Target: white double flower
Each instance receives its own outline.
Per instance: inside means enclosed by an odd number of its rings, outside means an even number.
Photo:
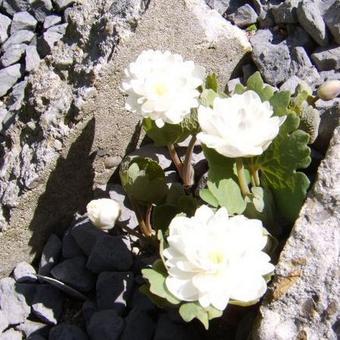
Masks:
[[[266,245],[267,237],[261,221],[254,219],[248,219],[242,215],[229,218],[226,208],[221,208],[215,213],[207,206],[203,205],[198,209],[193,217],[178,216],[173,219],[169,227],[168,248],[163,251],[169,275],[166,280],[166,286],[173,295],[183,301],[198,301],[204,308],[211,306],[223,311],[231,300],[247,303],[258,300],[265,292],[267,288],[266,281],[263,276],[272,272],[275,268],[270,262],[270,257],[262,251]]]

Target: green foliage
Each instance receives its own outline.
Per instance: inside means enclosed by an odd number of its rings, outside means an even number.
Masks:
[[[247,83],[247,90],[252,90],[257,93],[260,97],[262,101],[267,101],[272,97],[274,93],[274,89],[270,86],[265,84],[263,81],[261,76],[259,72],[255,72],[253,75],[248,78]]]
[[[210,89],[204,89],[200,97],[200,101],[203,106],[210,107],[212,108],[213,106],[214,101],[217,96],[218,98],[218,95],[214,90]]]
[[[306,196],[307,190],[309,186],[309,181],[306,175],[296,170],[298,169],[305,168],[311,163],[310,150],[307,144],[309,140],[309,135],[298,129],[299,123],[299,118],[294,114],[288,114],[285,122],[281,127],[279,134],[266,151],[260,156],[255,159],[255,168],[260,170],[263,185],[272,190],[279,213],[288,223],[293,223],[297,217]]]
[[[218,92],[218,82],[217,75],[215,73],[211,73],[213,74],[208,75],[205,82],[205,89],[210,89],[216,93]]]
[[[248,32],[256,32],[258,29],[256,25],[257,24],[253,24],[249,26],[246,28],[247,33]]]
[[[189,322],[196,318],[203,324],[206,330],[208,330],[209,326],[209,320],[222,316],[222,311],[219,310],[213,307],[204,308],[197,302],[189,302],[191,303],[186,303],[181,305],[179,309],[179,312],[184,321]]]
[[[166,146],[166,145],[179,143],[183,141],[190,135],[198,134],[199,127],[197,119],[197,113],[195,109],[193,109],[190,115],[189,115],[179,124],[170,124],[166,123],[161,129],[157,127],[154,120],[147,118],[143,119],[143,127],[147,135],[154,141],[157,146]]]
[[[166,286],[165,281],[168,274],[166,269],[162,261],[163,260],[158,260],[153,264],[152,268],[147,268],[142,270],[142,274],[144,278],[148,281],[149,285],[149,291],[153,294],[165,300],[169,303],[175,305],[179,304],[181,302],[177,298],[170,293]]]
[[[215,207],[216,205],[227,208],[229,214],[242,214],[246,207],[246,203],[242,196],[237,177],[234,170],[235,164],[235,160],[233,159],[227,158],[219,154],[214,150],[205,147],[203,148],[205,156],[209,164],[208,180],[207,184],[208,188],[204,189],[200,192],[200,197],[208,203]]]
[[[148,158],[136,157],[131,159],[128,156],[122,164],[120,170],[120,176],[122,185],[128,196],[139,204],[146,205],[156,203],[160,203],[164,200],[168,190],[165,179],[164,173],[160,166],[154,161]]]
[[[309,136],[309,144],[310,144],[314,143],[318,135],[319,128],[321,120],[320,116],[320,112],[309,105],[305,105],[302,110],[300,117],[300,122],[299,129],[300,129],[306,132]]]

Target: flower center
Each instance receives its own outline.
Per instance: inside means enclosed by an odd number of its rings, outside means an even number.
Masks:
[[[224,263],[225,259],[225,257],[222,251],[221,251],[216,250],[209,253],[209,258],[212,263],[218,265]]]
[[[156,95],[160,96],[164,96],[168,91],[168,90],[167,86],[163,83],[159,83],[154,86],[154,91],[156,94]]]

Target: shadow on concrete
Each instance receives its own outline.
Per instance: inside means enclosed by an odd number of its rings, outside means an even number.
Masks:
[[[60,236],[66,228],[71,224],[73,217],[76,212],[84,212],[87,202],[92,198],[92,188],[94,173],[92,164],[94,158],[90,155],[92,144],[94,139],[95,123],[94,118],[88,122],[80,135],[70,148],[66,158],[60,157],[57,162],[56,167],[50,175],[46,186],[46,190],[40,198],[32,220],[29,227],[32,232],[32,236],[28,244],[32,247],[31,253],[38,254],[40,253],[44,244],[51,233],[55,233]]]

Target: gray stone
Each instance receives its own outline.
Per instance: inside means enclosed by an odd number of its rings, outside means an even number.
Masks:
[[[43,38],[42,43],[43,43],[42,47],[42,51],[43,55],[50,53],[52,49],[55,45],[64,35],[68,24],[63,24],[59,25],[53,26],[43,33]]]
[[[339,1],[335,1],[333,5],[329,8],[324,17],[324,20],[331,33],[333,36],[335,41],[339,44],[340,44],[340,3]]]
[[[339,47],[323,48],[317,49],[311,56],[312,60],[316,66],[319,71],[336,70],[340,69],[340,45]]]
[[[99,239],[93,248],[87,262],[87,268],[95,273],[99,273],[103,271],[125,271],[130,269],[132,265],[133,261],[132,255],[129,242],[124,238],[120,236],[112,236],[108,235],[104,237]]]
[[[233,93],[237,84],[241,84],[241,82],[240,78],[235,78],[230,80],[229,80],[227,84],[228,93]]]
[[[16,330],[20,331],[28,338],[32,335],[47,335],[48,333],[48,328],[46,325],[46,324],[29,320],[25,320],[25,322],[15,327],[17,329]]]
[[[138,286],[137,288],[132,295],[130,303],[131,307],[148,312],[151,312],[155,310],[156,308],[155,304],[153,304],[149,298],[144,294],[139,291]]]
[[[292,47],[291,50],[291,71],[290,69],[291,74],[296,76],[303,80],[311,86],[312,85],[319,82],[320,78],[319,74],[316,69],[312,64],[304,48],[302,47]]]
[[[74,3],[76,1],[74,0],[54,0],[54,2],[56,5],[58,9],[59,10],[63,10],[67,7]]]
[[[127,306],[127,302],[131,295],[134,281],[134,277],[132,272],[102,272],[98,277],[96,288],[96,296],[97,306],[99,310],[111,309],[116,310],[117,314],[122,314]]]
[[[9,15],[13,16],[16,12],[25,11],[29,9],[29,1],[25,0],[3,0],[2,2],[2,6]]]
[[[100,311],[95,313],[92,317],[87,327],[87,331],[90,337],[90,339],[94,340],[98,339],[115,340],[119,339],[120,335],[122,332],[124,327],[124,323],[123,319],[119,316],[115,310],[106,310]]]
[[[26,339],[29,340],[47,340],[46,338],[40,335],[32,334],[34,335],[32,335],[28,338]]]
[[[118,221],[123,224],[127,227],[131,229],[135,229],[138,225],[139,224],[135,213],[131,208],[127,197],[121,185],[117,184],[109,184],[107,188],[110,198],[115,200],[115,201],[119,202],[121,210],[120,217],[119,215]]]
[[[12,90],[10,98],[8,105],[10,111],[12,111],[19,110],[22,106],[24,100],[25,92],[27,84],[27,80],[23,80],[15,85]]]
[[[296,11],[299,1],[297,0],[287,0],[283,2],[276,6],[272,6],[271,11],[273,15],[276,24],[293,24],[297,23],[297,16]]]
[[[2,50],[5,51],[11,46],[25,43],[29,43],[33,38],[35,36],[33,32],[28,30],[20,30],[11,35],[4,43],[2,46]]]
[[[10,329],[5,332],[1,334],[0,335],[0,340],[23,340],[22,333],[13,329]]]
[[[125,328],[121,336],[120,340],[151,340],[155,329],[155,323],[151,317],[144,311],[137,308],[133,308],[125,319]]]
[[[11,19],[5,15],[4,15],[0,13],[0,44],[1,44],[6,41],[8,37],[8,33],[9,27],[11,23]]]
[[[40,320],[49,324],[57,324],[62,312],[63,300],[63,296],[61,292],[57,289],[49,285],[38,285],[35,295],[33,299],[32,307],[32,311],[35,315]]]
[[[53,267],[57,264],[61,254],[62,244],[59,238],[54,234],[52,234],[49,238],[43,249],[40,262],[39,267],[38,273],[41,275],[48,275]]]
[[[45,18],[43,26],[45,30],[61,22],[62,18],[60,16],[56,15],[50,15]]]
[[[36,272],[32,265],[31,265],[26,262],[20,262],[15,268],[13,274],[13,276],[17,283],[18,282],[33,282],[37,280],[36,273]]]
[[[29,30],[34,31],[36,27],[37,23],[37,21],[32,15],[27,12],[19,12],[15,13],[12,19],[11,30],[10,28],[11,35],[20,30]]]
[[[71,258],[84,255],[84,254],[72,235],[71,232],[72,229],[68,229],[65,233],[62,242],[62,254],[64,258]]]
[[[82,218],[72,227],[71,234],[82,251],[88,256],[89,256],[94,246],[98,240],[106,236],[106,234],[102,231],[97,228],[90,222],[88,218]]]
[[[278,44],[272,44],[273,34],[268,30],[260,30],[250,39],[253,47],[252,57],[256,65],[267,83],[275,86],[283,82],[288,79],[291,61],[289,50],[287,45],[284,41]]]
[[[206,0],[206,2],[208,5],[208,6],[217,11],[218,11],[219,14],[223,15],[228,9],[230,4],[230,0]]]
[[[295,93],[296,87],[300,84],[302,84],[309,85],[298,77],[294,75],[293,75],[284,82],[280,87],[280,91],[290,91],[292,94]]]
[[[254,23],[256,23],[258,16],[254,9],[248,4],[245,4],[237,9],[235,12],[230,15],[228,15],[228,19],[230,20],[236,25],[240,27],[246,27]]]
[[[299,4],[297,10],[297,14],[298,20],[300,24],[310,35],[320,46],[326,46],[328,43],[328,38],[326,33],[326,27],[318,7],[316,3],[308,0],[303,0]]]
[[[7,318],[10,325],[13,325],[24,322],[29,315],[31,311],[31,309],[27,303],[25,297],[22,293],[17,291],[17,287],[14,279],[10,278],[5,278],[0,280],[0,307],[3,312]]]
[[[337,339],[336,328],[339,318],[339,294],[340,290],[339,263],[339,248],[340,232],[339,228],[340,210],[340,190],[339,186],[340,168],[340,127],[338,126],[335,132],[325,159],[321,162],[318,172],[316,182],[311,190],[282,252],[276,270],[276,274],[268,292],[261,307],[257,322],[254,327],[252,339],[270,340],[277,339],[283,340],[298,339]]]
[[[26,49],[26,46],[28,45],[22,44],[15,44],[17,45],[12,45],[7,48],[5,52],[2,56],[0,60],[3,67],[7,67],[19,61],[23,55]]]
[[[64,324],[66,323],[62,323],[52,328],[49,334],[49,340],[86,340],[89,338],[88,337],[84,331],[78,327],[74,325]]]
[[[1,78],[0,87],[0,97],[5,95],[13,86],[18,80],[21,76],[20,68],[20,64],[16,64],[0,70],[0,80]]]
[[[306,31],[298,25],[288,25],[286,26],[287,28],[288,36],[286,40],[289,47],[299,47],[299,46],[304,48],[307,50],[313,50],[315,47],[315,43],[314,41]]]
[[[9,326],[9,322],[6,314],[4,311],[0,310],[0,334]]]
[[[29,0],[32,10],[34,13],[35,18],[40,22],[44,22],[45,17],[51,14],[52,9],[53,11],[53,6],[51,0]]]
[[[94,287],[95,283],[95,279],[93,275],[86,267],[86,258],[82,256],[78,256],[70,259],[67,259],[60,263],[51,270],[51,274],[57,279],[62,282],[69,285],[74,288],[80,291],[84,292],[88,292]]]
[[[36,46],[32,45],[26,47],[25,64],[25,69],[28,73],[37,69],[40,63],[40,57],[37,50]]]

